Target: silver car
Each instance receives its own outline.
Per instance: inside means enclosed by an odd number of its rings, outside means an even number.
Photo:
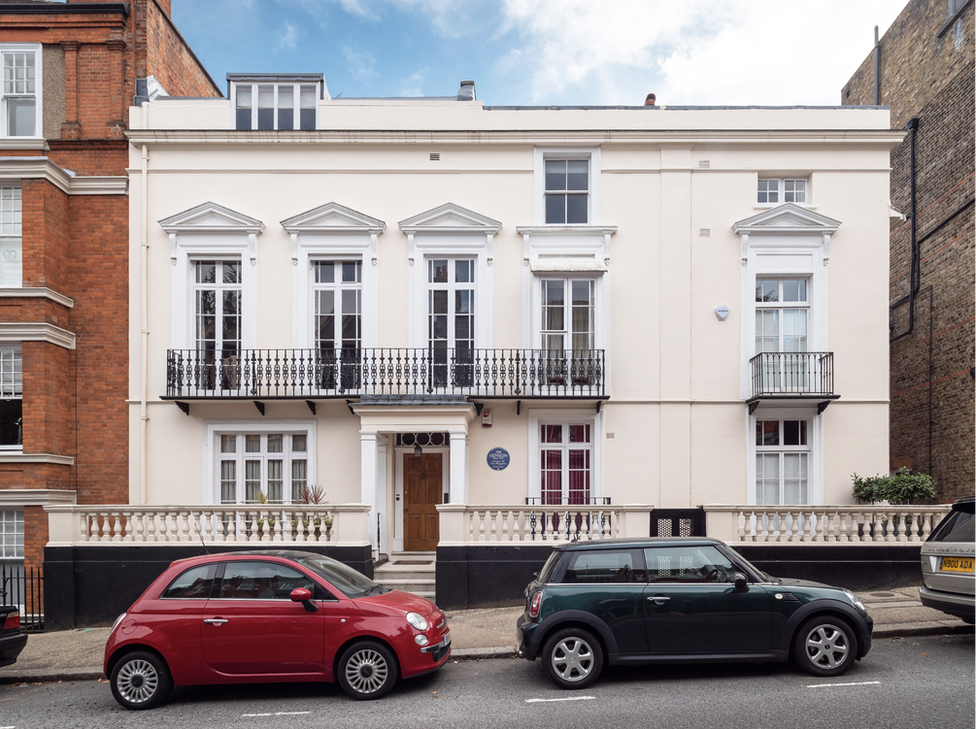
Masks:
[[[974,514],[974,497],[967,497],[954,503],[951,511],[939,524],[921,548],[921,567],[923,584],[920,588],[920,599],[924,605],[958,617],[972,625],[976,619],[976,584],[974,542],[976,535],[976,518]]]

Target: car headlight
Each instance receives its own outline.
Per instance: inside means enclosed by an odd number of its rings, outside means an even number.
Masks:
[[[127,613],[123,612],[122,614],[118,616],[113,624],[110,634],[115,631],[115,630],[119,625],[125,618]]]
[[[422,631],[428,629],[428,624],[425,618],[419,614],[414,612],[408,612],[406,615],[406,619],[409,624],[416,629]]]
[[[866,609],[864,605],[860,600],[854,593],[850,591],[845,589],[844,592],[853,604],[862,614],[866,615],[867,613]]]

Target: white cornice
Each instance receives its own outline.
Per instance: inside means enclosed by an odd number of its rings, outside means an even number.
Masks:
[[[128,178],[124,176],[88,176],[80,177],[56,164],[47,157],[0,157],[0,181],[20,181],[24,179],[44,179],[65,193],[71,195],[126,195],[128,188]]]
[[[68,194],[77,195],[123,195],[127,193],[128,187],[128,178],[124,177],[97,176],[73,177]]]
[[[0,156],[4,151],[11,150],[35,150],[48,151],[49,147],[47,141],[42,138],[12,138],[8,137],[0,140]]]
[[[0,452],[0,464],[21,463],[48,463],[58,465],[65,465],[70,466],[74,465],[74,457],[54,454],[47,454],[43,453],[39,454],[10,453]]]
[[[37,287],[33,288],[0,288],[0,298],[46,298],[67,308],[73,308],[74,304],[74,300],[57,292],[45,287]]]
[[[37,506],[60,505],[73,505],[77,503],[77,495],[76,491],[47,489],[0,489],[0,506]]]
[[[71,350],[76,348],[76,334],[47,323],[0,323],[0,342],[44,341]]]
[[[411,130],[349,130],[239,132],[223,130],[131,130],[126,133],[132,144],[202,144],[225,143],[239,145],[306,145],[310,143],[335,144],[366,142],[373,144],[471,144],[474,136],[478,143],[499,144],[524,143],[554,145],[563,144],[601,146],[617,143],[630,144],[688,144],[699,145],[714,142],[726,145],[782,144],[787,145],[879,145],[889,149],[901,143],[905,135],[905,131],[884,129],[872,130],[855,129],[851,130],[612,130],[602,129],[576,130],[494,130],[490,129],[417,131]]]

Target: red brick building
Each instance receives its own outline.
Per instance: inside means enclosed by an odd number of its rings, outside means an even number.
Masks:
[[[128,331],[128,145],[124,135],[129,107],[141,96],[222,96],[171,21],[171,0],[135,0],[123,2],[0,1],[0,258],[0,566],[8,571],[41,566],[48,532],[44,505],[54,503],[128,503],[127,393]]]
[[[974,0],[911,0],[878,43],[876,75],[874,53],[870,54],[842,91],[843,104],[890,106],[893,128],[909,130],[904,142],[892,152],[891,205],[908,217],[903,221],[893,221],[891,230],[890,279],[891,325],[890,364],[891,468],[906,467],[935,477],[940,502],[974,494],[974,292],[976,288],[974,245],[974,158],[976,143],[974,128]]]

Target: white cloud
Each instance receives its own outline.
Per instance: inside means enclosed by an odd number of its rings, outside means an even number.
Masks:
[[[420,69],[405,79],[401,80],[398,95],[406,97],[411,97],[424,96],[423,92],[422,83],[430,69],[425,67]]]
[[[585,84],[598,98],[587,103],[641,104],[646,93],[654,90],[661,104],[838,104],[841,87],[871,50],[874,24],[886,29],[901,7],[887,0],[808,0],[802,3],[777,0],[684,0],[680,3],[657,0],[606,0],[600,4],[589,0],[503,0],[503,30],[513,29],[521,38],[518,63],[527,79],[529,97],[538,103]],[[514,55],[509,54],[505,60],[510,65]]]
[[[282,50],[296,50],[298,43],[298,39],[300,34],[299,30],[295,25],[286,22],[283,29],[278,34],[277,49]]]
[[[342,51],[347,63],[348,70],[353,77],[361,81],[376,77],[378,73],[375,69],[375,57],[370,53],[345,46]]]

